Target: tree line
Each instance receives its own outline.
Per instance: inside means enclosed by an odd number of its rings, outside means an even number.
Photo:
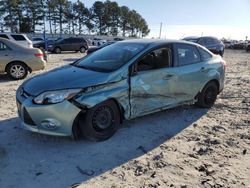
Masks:
[[[126,6],[119,6],[117,2],[112,2],[108,0],[104,2],[98,1],[93,3],[92,7],[88,8],[79,0],[72,2],[68,0],[0,0],[0,31],[5,33],[5,31],[26,33],[41,32],[44,30],[44,25],[46,28],[46,32],[52,34],[94,34],[103,35],[141,37],[146,36],[150,31],[146,21],[136,10],[131,10]]]

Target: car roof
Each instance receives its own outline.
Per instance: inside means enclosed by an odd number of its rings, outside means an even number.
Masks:
[[[131,40],[127,40],[119,41],[119,43],[139,43],[147,45],[161,45],[173,43],[181,43],[188,44],[197,45],[197,44],[187,41],[182,40],[166,39],[129,39]]]

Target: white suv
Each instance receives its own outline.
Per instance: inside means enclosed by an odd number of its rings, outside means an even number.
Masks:
[[[8,39],[21,45],[26,47],[33,48],[33,46],[32,42],[25,34],[21,34],[7,33],[0,33],[0,37],[3,38]]]

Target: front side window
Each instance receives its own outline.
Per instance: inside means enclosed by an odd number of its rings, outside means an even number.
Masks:
[[[172,66],[172,60],[171,49],[167,47],[165,47],[163,48],[157,49],[152,51],[148,53],[139,60],[137,64],[136,70],[137,72],[149,70],[164,68],[168,68]]]
[[[8,49],[8,48],[4,43],[0,42],[0,51],[3,51]]]
[[[19,41],[25,41],[26,40],[24,36],[22,35],[10,35],[12,36],[14,40]]]
[[[142,43],[132,43],[134,42],[128,43],[124,43],[120,42],[122,43],[116,43],[114,44],[101,49],[90,55],[86,56],[82,59],[72,64],[72,65],[83,68],[101,72],[111,72],[116,70],[127,63],[127,62],[139,53],[146,48],[147,45]]]
[[[179,66],[183,66],[195,63],[197,63],[201,61],[200,55],[196,47],[192,45],[186,44],[176,44],[177,55],[179,64]]]

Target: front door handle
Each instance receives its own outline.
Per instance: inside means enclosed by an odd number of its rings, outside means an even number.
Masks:
[[[5,56],[8,56],[8,54],[5,54]]]
[[[204,67],[200,67],[202,68],[200,69],[203,73],[204,72],[208,70]]]

